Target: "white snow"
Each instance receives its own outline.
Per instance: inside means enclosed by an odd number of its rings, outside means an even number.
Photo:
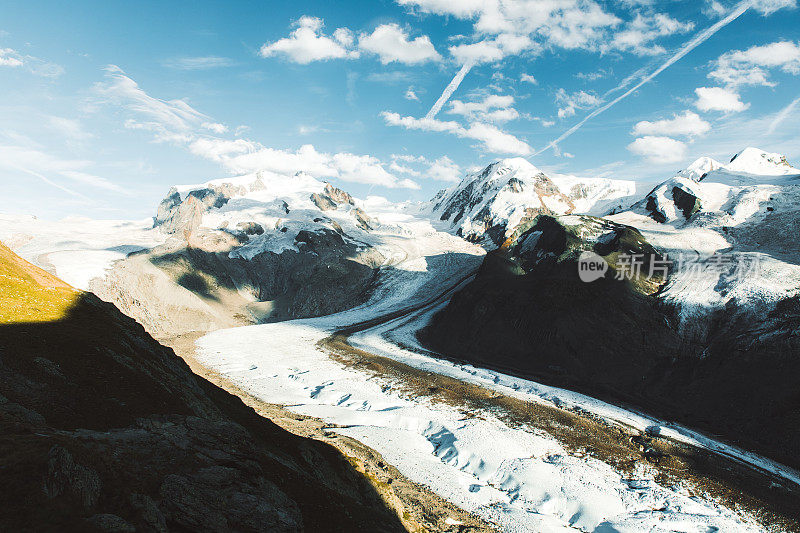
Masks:
[[[665,289],[661,293],[661,299],[679,309],[680,327],[683,332],[703,338],[713,314],[734,300],[740,309],[766,317],[777,302],[800,293],[800,252],[794,236],[787,234],[786,219],[774,219],[774,215],[800,217],[800,170],[789,165],[782,156],[747,147],[728,165],[722,165],[708,158],[700,158],[686,170],[656,187],[650,195],[657,211],[667,220],[660,224],[651,218],[643,200],[633,210],[606,217],[611,220],[636,227],[650,243],[668,254],[673,260],[690,259],[695,263],[692,268],[674,270]],[[676,187],[700,199],[700,210],[688,220],[675,203],[672,192]],[[714,262],[729,264],[731,268],[714,268]],[[755,265],[743,271],[734,270],[740,265]]]
[[[636,192],[636,182],[599,178],[580,178],[575,176],[558,174],[546,175],[524,158],[511,158],[496,162],[482,170],[465,176],[461,182],[443,191],[426,207],[431,218],[438,219],[447,214],[446,223],[440,228],[454,233],[460,230],[462,235],[478,239],[482,237],[487,227],[502,225],[506,227],[506,236],[510,235],[523,218],[529,215],[530,210],[549,210],[559,215],[568,213],[600,215],[630,207]],[[462,218],[456,216],[463,211]]]
[[[752,147],[748,147],[737,155],[725,168],[731,171],[736,172],[763,175],[781,175],[800,174],[800,170],[789,165],[784,156],[777,153],[771,153]]]
[[[0,240],[26,260],[54,274],[74,287],[83,290],[88,290],[90,281],[95,278],[102,277],[115,261],[126,258],[129,253],[153,247],[164,242],[165,236],[157,230],[152,229],[152,218],[139,221],[95,220],[85,218],[71,217],[56,221],[45,221],[32,216],[0,214]]]
[[[570,455],[552,436],[524,427],[512,427],[492,412],[482,410],[470,414],[451,406],[403,394],[397,384],[386,378],[376,378],[334,362],[315,345],[335,330],[432,297],[437,286],[452,285],[468,271],[460,260],[443,261],[426,255],[427,272],[390,268],[383,271],[382,290],[364,307],[326,317],[216,331],[198,340],[198,359],[264,401],[288,405],[295,412],[314,416],[341,427],[334,430],[373,447],[410,479],[428,487],[451,502],[486,519],[505,531],[711,531],[756,531],[756,524],[744,522],[726,508],[659,485],[651,468],[643,467],[632,477],[624,476],[603,462],[579,453]],[[601,416],[616,416],[636,427],[657,422],[581,396],[464,365],[458,366],[403,349],[383,335],[401,325],[399,333],[405,340],[433,309],[427,310],[352,337],[355,345],[425,370],[441,373],[533,401],[592,406]],[[441,237],[434,234],[393,244],[402,247],[406,260],[416,264],[421,255],[442,247]],[[664,426],[665,434],[679,433],[675,428]]]
[[[350,205],[322,213],[309,198],[323,190],[324,183],[302,174],[289,178],[265,173],[216,180],[212,185],[231,184],[244,190],[223,206],[205,213],[200,226],[209,229],[235,229],[240,222],[257,222],[266,231],[230,253],[248,258],[264,251],[294,250],[296,233],[337,224],[358,243],[373,246],[385,257],[377,288],[367,305],[326,317],[216,331],[198,340],[198,359],[254,395],[340,426],[335,431],[354,437],[377,450],[411,480],[426,485],[446,499],[510,531],[756,531],[758,526],[716,503],[656,483],[653,470],[645,465],[629,478],[603,462],[580,453],[568,453],[555,438],[530,428],[513,426],[489,410],[468,413],[451,406],[404,394],[398,383],[337,364],[315,345],[334,330],[394,311],[422,305],[445,288],[463,283],[481,262],[484,250],[442,230],[483,231],[484,224],[474,217],[486,207],[495,223],[518,224],[528,207],[546,206],[555,212],[598,215],[622,207],[637,190],[634,183],[556,175],[549,177],[560,193],[540,197],[532,187],[539,170],[524,159],[510,159],[492,166],[484,179],[473,173],[438,199],[449,201],[475,179],[481,195],[458,224],[440,223],[441,210],[432,213],[432,205],[394,204],[378,196],[354,203],[374,219],[374,232],[358,228]],[[778,232],[755,244],[733,239],[722,228],[769,228],[766,205],[786,214],[800,209],[800,170],[786,165],[779,155],[747,148],[728,166],[704,157],[655,190],[656,199],[668,222],[656,223],[640,207],[608,218],[637,227],[653,245],[671,253],[688,252],[706,261],[720,252],[759,258],[763,269],[740,280],[713,274],[672,277],[663,297],[680,308],[684,328],[692,327],[733,298],[750,308],[769,305],[800,290],[800,265],[781,259],[786,247]],[[582,410],[626,427],[652,431],[695,446],[704,447],[800,483],[800,473],[678,426],[567,391],[470,366],[450,363],[422,350],[413,334],[443,302],[439,303],[352,336],[351,341],[357,347],[390,357],[420,369],[449,376],[528,401]],[[31,217],[0,215],[0,239],[23,257],[51,271],[80,289],[129,252],[162,244],[167,238],[147,221],[132,222],[73,219],[50,223]],[[695,194],[702,202],[701,212],[688,222],[675,207],[671,189],[676,186]],[[505,185],[515,176],[526,186],[517,194]],[[178,187],[181,197],[210,184]]]

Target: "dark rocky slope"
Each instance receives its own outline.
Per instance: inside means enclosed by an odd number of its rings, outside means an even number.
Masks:
[[[385,505],[368,482],[332,447],[287,432],[259,416],[237,398],[193,374],[181,359],[151,338],[139,324],[92,295],[70,290],[46,273],[24,262],[0,245],[0,447],[0,531],[403,531],[399,519]]]
[[[800,466],[800,339],[800,304],[787,299],[770,317],[741,319],[742,313],[730,308],[716,317],[712,333],[705,343],[688,342],[677,333],[671,310],[659,303],[656,295],[663,278],[648,281],[642,276],[617,281],[612,266],[603,278],[588,284],[579,280],[577,259],[582,250],[591,249],[614,266],[620,253],[641,253],[648,262],[659,255],[633,228],[590,217],[540,217],[498,249],[488,254],[475,280],[461,290],[419,335],[428,346],[446,356],[637,407],[663,418],[678,421],[764,454],[791,466]]]

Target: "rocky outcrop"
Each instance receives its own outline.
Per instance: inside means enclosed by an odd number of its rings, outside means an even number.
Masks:
[[[3,501],[0,528],[5,531],[361,531],[403,531],[399,519],[386,508],[369,483],[332,447],[287,433],[246,406],[240,400],[193,374],[181,359],[151,338],[136,322],[90,294],[74,292],[74,303],[60,320],[0,323],[0,497]],[[44,305],[54,292],[33,290],[26,301]]]
[[[477,173],[469,174],[458,184],[437,194],[429,204],[433,217],[449,224],[452,231],[468,240],[486,245],[490,248],[501,245],[513,233],[539,215],[558,215],[589,212],[598,207],[605,212],[607,206],[618,206],[633,188],[630,183],[611,180],[583,180],[574,177],[562,176],[557,180],[545,174],[524,159],[516,158],[495,162]]]
[[[357,226],[363,230],[368,231],[372,229],[372,220],[361,208],[357,207],[351,195],[344,191],[333,186],[329,183],[325,183],[324,190],[320,193],[312,193],[310,199],[320,210],[325,211],[335,210],[342,206],[349,206],[349,211],[356,221]]]
[[[662,299],[665,276],[659,252],[648,243],[637,229],[601,219],[571,216],[550,218],[542,216],[487,256],[475,280],[453,296],[449,304],[420,333],[420,339],[431,348],[451,358],[583,392],[608,400],[629,404],[666,419],[678,421],[726,439],[790,465],[800,466],[800,398],[796,393],[800,384],[800,338],[796,333],[800,323],[798,298],[786,298],[774,307],[740,308],[734,299],[711,317],[709,330],[701,337],[686,334],[680,327],[676,308]],[[579,275],[580,253],[591,250],[608,265],[605,275],[592,282],[582,281]],[[628,257],[637,256],[641,275],[619,276],[631,272]],[[643,274],[651,271],[661,274],[652,279]]]
[[[345,310],[365,302],[369,297],[383,257],[372,248],[361,248],[335,230],[322,229],[317,231],[301,230],[294,239],[293,248],[277,253],[268,250],[248,258],[231,254],[226,246],[220,251],[173,243],[134,255],[117,263],[104,279],[94,283],[91,288],[102,298],[111,302],[144,325],[151,334],[158,336],[209,330],[251,323],[326,315]]]
[[[475,280],[454,296],[446,308],[420,334],[421,338],[437,351],[453,357],[468,358],[470,362],[518,374],[548,377],[565,384],[592,384],[597,390],[626,388],[638,390],[652,363],[680,356],[685,351],[680,339],[657,308],[651,296],[664,280],[664,272],[657,267],[661,257],[635,229],[591,217],[560,217],[538,216],[524,231],[510,239],[500,248],[488,254]],[[588,250],[608,264],[606,275],[590,283],[579,278],[579,258]],[[641,258],[640,270],[621,280],[615,274],[624,274],[620,254],[638,254]]]

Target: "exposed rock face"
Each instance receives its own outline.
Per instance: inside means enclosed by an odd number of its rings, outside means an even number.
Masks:
[[[237,224],[237,229],[245,233],[245,235],[262,235],[264,232],[264,228],[260,224],[253,222],[242,222]]]
[[[174,187],[158,208],[154,224],[170,236],[164,245],[117,262],[103,280],[94,280],[91,289],[103,299],[114,303],[124,312],[138,320],[153,335],[166,336],[196,331],[205,331],[263,321],[316,316],[338,312],[363,303],[369,296],[372,282],[384,258],[360,239],[378,223],[364,212],[347,192],[299,173],[291,179],[281,176],[248,175],[180,189]]]
[[[488,254],[475,280],[458,293],[419,335],[431,348],[453,358],[585,392],[608,400],[636,405],[653,414],[711,432],[793,466],[800,466],[800,397],[796,392],[800,383],[800,338],[795,334],[800,324],[798,298],[787,299],[772,310],[741,309],[732,303],[714,316],[708,335],[700,339],[680,332],[674,308],[661,300],[659,291],[665,278],[616,280],[612,278],[620,254],[643,254],[642,272],[659,263],[659,253],[634,228],[588,217],[541,217],[499,249]],[[589,249],[601,255],[611,267],[603,278],[590,283],[579,280],[577,258],[580,251]]]
[[[616,205],[634,189],[631,183],[611,180],[582,180],[572,177],[559,177],[557,182],[524,159],[516,158],[499,161],[474,174],[469,174],[458,184],[437,194],[431,202],[431,213],[441,221],[448,222],[455,233],[473,242],[479,242],[490,247],[499,246],[519,228],[525,226],[538,215],[558,215],[589,212],[596,208],[605,211],[605,205]]]
[[[249,323],[334,314],[367,301],[383,257],[371,248],[360,249],[336,231],[323,229],[318,231],[301,230],[294,239],[294,248],[277,253],[266,251],[247,258],[232,255],[227,251],[210,251],[196,246],[168,245],[135,255],[116,264],[104,280],[99,281],[91,288],[102,298],[115,304],[127,314],[137,319],[153,336],[211,330]]]
[[[213,208],[219,208],[226,204],[233,195],[244,194],[245,190],[230,184],[224,184],[220,186],[211,186],[201,189],[191,190],[183,201],[176,188],[172,188],[165,199],[160,204],[153,223],[167,233],[173,234],[178,233],[190,233],[197,230],[202,220],[202,215]]]
[[[344,191],[333,186],[329,183],[326,183],[323,193],[315,193],[311,194],[310,199],[320,210],[325,211],[335,210],[342,206],[350,206],[350,212],[355,219],[359,228],[368,231],[372,229],[371,224],[372,220],[361,208],[357,207],[351,195]]]
[[[347,204],[353,206],[355,205],[353,198],[346,192],[333,186],[329,183],[326,183],[323,193],[315,193],[311,195],[312,201],[323,211],[335,209],[339,206],[337,205]]]
[[[149,337],[139,324],[93,296],[75,292],[76,300],[68,315],[58,321],[0,324],[0,493],[3,503],[0,513],[0,529],[7,531],[304,531],[403,531],[400,522],[384,505],[368,483],[338,452],[324,444],[292,435],[259,416],[238,399],[191,373],[187,365],[172,352]],[[41,300],[53,297],[48,292],[35,292],[29,297]]]
[[[469,357],[471,362],[527,375],[551,376],[567,383],[593,383],[599,391],[623,386],[638,389],[652,362],[679,356],[685,350],[650,296],[664,279],[660,274],[650,281],[641,276],[619,282],[611,274],[591,283],[582,282],[578,276],[578,256],[589,249],[614,265],[620,253],[635,253],[644,255],[643,272],[647,272],[661,258],[635,229],[590,217],[559,217],[539,216],[523,231],[500,248],[488,254],[475,280],[456,295],[420,336],[433,347],[453,357]]]
[[[678,187],[673,187],[672,194],[676,207],[680,209],[686,219],[689,219],[694,214],[700,210],[702,206],[700,199],[694,195]]]

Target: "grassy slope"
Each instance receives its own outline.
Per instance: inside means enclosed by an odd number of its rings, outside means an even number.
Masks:
[[[75,303],[80,293],[61,280],[20,258],[0,242],[0,324],[9,324],[31,322],[48,322],[64,318],[69,310]]]

